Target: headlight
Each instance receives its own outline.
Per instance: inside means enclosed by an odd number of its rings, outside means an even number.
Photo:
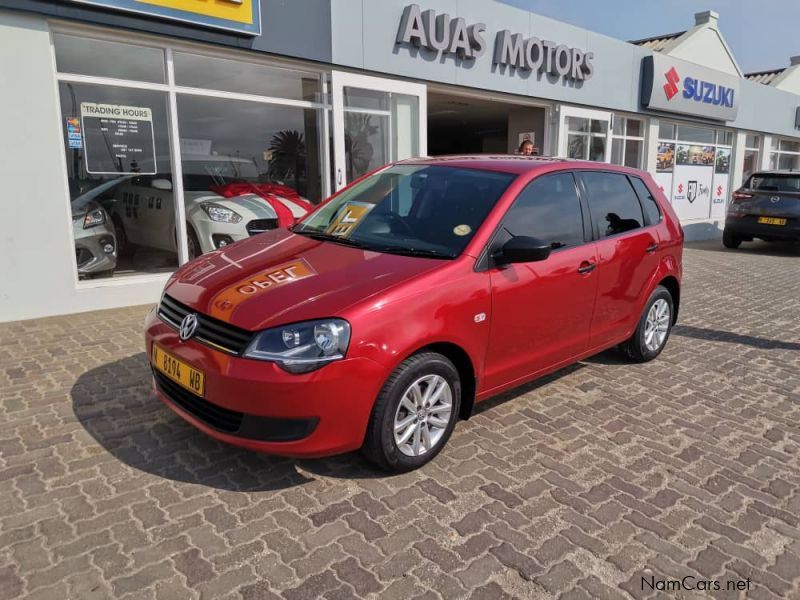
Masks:
[[[330,362],[344,359],[350,339],[350,324],[341,319],[323,319],[292,324],[262,331],[255,338],[244,352],[243,357],[274,362],[290,373],[306,373],[319,368]]]
[[[238,223],[242,220],[242,216],[230,209],[215,203],[209,202],[205,202],[200,205],[212,221],[230,223]]]
[[[98,209],[87,212],[84,218],[83,227],[85,229],[100,225],[105,223],[105,212],[99,209]]]

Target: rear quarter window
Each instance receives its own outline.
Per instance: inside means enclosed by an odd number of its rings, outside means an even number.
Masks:
[[[652,225],[661,221],[661,213],[655,198],[643,180],[637,177],[631,176],[629,179],[639,198],[645,214],[645,221],[647,225]]]

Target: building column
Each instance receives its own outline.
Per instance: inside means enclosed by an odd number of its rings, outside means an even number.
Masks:
[[[729,192],[739,189],[743,182],[744,157],[746,145],[746,133],[741,131],[736,131],[732,152],[733,154],[731,167]]]
[[[645,153],[644,170],[655,176],[657,169],[658,144],[659,132],[659,120],[654,118],[645,121],[646,130],[645,141]]]
[[[769,170],[770,166],[770,153],[772,146],[772,142],[773,136],[769,135],[762,135],[761,147],[759,154],[760,170]]]

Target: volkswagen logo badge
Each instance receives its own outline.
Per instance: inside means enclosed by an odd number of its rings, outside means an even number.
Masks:
[[[776,203],[780,201],[780,197],[778,196],[773,196],[769,198],[772,203]]]
[[[197,314],[191,313],[186,315],[181,322],[179,332],[179,336],[182,341],[188,341],[195,333],[198,325]]]

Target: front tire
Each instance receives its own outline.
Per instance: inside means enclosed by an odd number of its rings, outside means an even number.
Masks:
[[[727,230],[723,230],[723,235],[722,239],[724,247],[731,249],[737,249],[742,242],[742,237],[738,236]]]
[[[461,395],[461,384],[458,372],[452,362],[443,355],[433,352],[424,352],[412,356],[401,363],[385,383],[375,402],[362,449],[363,454],[371,461],[386,471],[397,472],[406,472],[420,467],[434,458],[442,449],[452,433],[459,414]]]
[[[659,284],[651,294],[646,304],[636,329],[632,337],[621,345],[621,349],[626,356],[634,362],[643,363],[652,360],[658,356],[666,345],[672,327],[674,310],[672,297],[669,291]]]

